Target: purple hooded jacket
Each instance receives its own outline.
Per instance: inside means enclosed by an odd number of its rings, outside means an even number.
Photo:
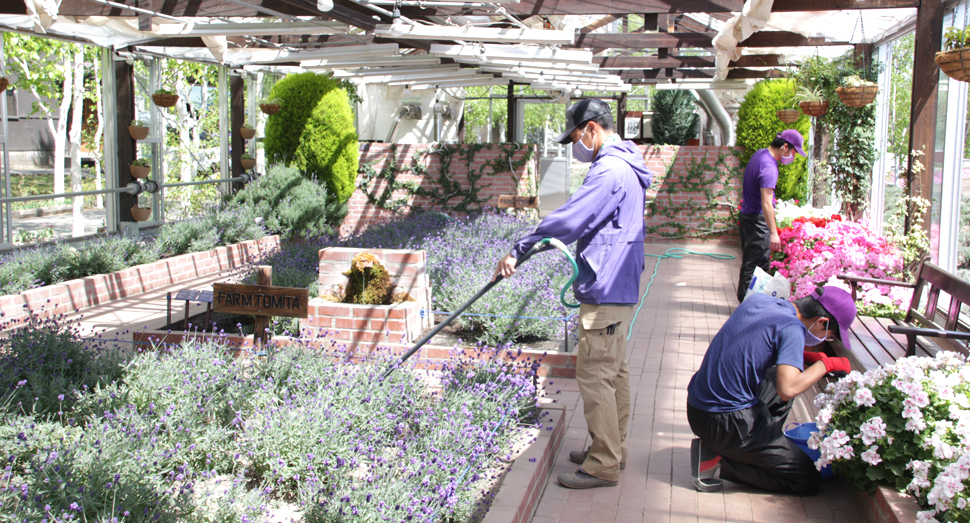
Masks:
[[[639,300],[639,284],[644,265],[645,211],[645,191],[651,184],[653,173],[645,166],[642,153],[633,142],[624,141],[601,148],[592,164],[581,187],[559,208],[542,220],[533,233],[517,241],[510,253],[516,258],[521,257],[537,242],[546,237],[556,238],[567,244],[577,241],[577,260],[580,273],[572,288],[578,302],[590,304],[636,304]]]

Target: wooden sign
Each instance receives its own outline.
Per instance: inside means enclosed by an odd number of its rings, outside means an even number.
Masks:
[[[499,195],[498,198],[497,208],[538,208],[538,196]]]
[[[213,285],[213,310],[217,312],[272,317],[285,317],[308,318],[308,290],[304,288],[293,288],[256,285],[247,285],[217,283]]]

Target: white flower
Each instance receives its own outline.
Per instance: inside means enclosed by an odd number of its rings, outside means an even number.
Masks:
[[[845,460],[854,457],[854,448],[850,445],[845,445],[850,442],[850,438],[846,432],[841,430],[837,430],[819,443],[820,457],[816,462],[816,466],[820,469],[832,461],[839,460]]]
[[[925,421],[921,418],[912,418],[906,422],[905,429],[912,432],[919,432],[925,429],[926,425]]]
[[[860,455],[860,458],[865,462],[872,466],[878,465],[882,460],[878,453],[878,446],[872,446]]]
[[[937,519],[934,517],[938,511],[932,510],[928,511],[921,511],[917,512],[917,523],[939,523]]]
[[[881,417],[876,416],[863,423],[860,427],[861,432],[860,436],[863,442],[867,445],[871,445],[879,439],[886,436],[886,426]]]
[[[859,406],[870,407],[874,405],[876,401],[874,396],[871,390],[865,387],[858,389],[855,393],[854,398],[854,402]]]
[[[904,406],[910,406],[915,407],[921,409],[927,407],[929,404],[929,397],[927,393],[922,390],[918,390],[912,394],[907,397],[904,401]]]
[[[914,460],[907,464],[906,468],[913,471],[914,478],[907,487],[907,490],[911,491],[918,497],[921,489],[928,488],[932,486],[928,478],[929,469],[932,465],[930,462]]]

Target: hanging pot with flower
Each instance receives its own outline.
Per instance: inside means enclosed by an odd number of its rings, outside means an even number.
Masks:
[[[172,91],[167,89],[158,89],[152,96],[153,101],[158,107],[167,108],[174,107],[180,97]]]
[[[852,107],[863,107],[873,102],[878,92],[878,85],[874,82],[865,80],[856,75],[845,77],[844,85],[837,88],[836,92],[842,102],[846,105]]]
[[[272,115],[277,113],[281,107],[280,101],[277,97],[272,99],[265,99],[261,101],[259,105],[262,112],[268,115]]]
[[[934,60],[943,72],[948,76],[959,81],[970,82],[970,27],[962,30],[950,26],[944,34],[944,50],[936,53]]]
[[[829,106],[829,102],[825,98],[819,86],[811,89],[805,86],[799,86],[798,90],[795,96],[801,111],[805,114],[814,117],[822,116],[826,114]]]

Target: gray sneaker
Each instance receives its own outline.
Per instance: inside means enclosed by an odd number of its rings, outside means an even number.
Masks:
[[[720,491],[722,487],[722,483],[721,479],[715,476],[720,466],[721,457],[706,447],[699,438],[694,438],[691,443],[691,473],[693,482],[696,490],[700,492],[715,492]]]
[[[584,451],[571,451],[569,454],[569,459],[573,462],[582,466],[588,454],[588,449]],[[625,470],[626,466],[626,462],[620,462],[620,470]]]
[[[588,474],[581,469],[574,473],[569,473],[558,475],[558,482],[566,488],[575,489],[588,489],[592,488],[616,486],[619,482],[615,481],[607,481]]]

